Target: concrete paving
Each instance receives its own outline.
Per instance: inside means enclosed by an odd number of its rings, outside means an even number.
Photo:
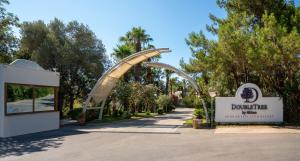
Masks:
[[[116,124],[92,124],[88,124],[88,125],[81,128],[77,128],[77,130],[84,132],[109,132],[136,133],[179,133],[178,129],[185,121],[186,120],[192,118],[193,110],[194,109],[188,108],[178,108],[173,112],[168,114],[156,116],[152,118],[146,118],[138,120],[132,120],[119,122]]]
[[[176,120],[176,114],[169,122],[159,118],[152,120],[152,125],[157,126],[160,121],[167,130],[169,125],[177,126],[176,132],[166,132],[154,133],[148,132],[140,133],[142,132],[94,131],[89,131],[82,127],[63,128],[58,130],[27,135],[0,140],[0,160],[9,161],[199,161],[203,160],[210,161],[230,161],[235,160],[240,161],[258,161],[262,160],[269,161],[298,161],[300,157],[300,134],[293,134],[289,133],[285,134],[228,134],[221,134],[215,133],[215,130],[203,129],[197,130],[190,128],[185,128],[178,126],[179,122],[178,121],[182,122],[182,116]],[[141,127],[136,125],[141,123],[131,122],[126,126]],[[181,114],[191,112],[182,109]],[[97,130],[97,126],[85,128]],[[142,127],[151,128],[151,123]]]
[[[215,131],[215,134],[289,134],[287,133],[294,134],[300,134],[300,128],[298,127],[286,126],[288,127],[274,126],[241,126],[243,125],[239,126],[217,127]]]

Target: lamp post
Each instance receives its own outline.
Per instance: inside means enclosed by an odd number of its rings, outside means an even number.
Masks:
[[[209,94],[211,98],[211,118],[210,116],[211,121],[210,119],[211,129],[213,126],[213,119],[214,119],[213,115],[214,111],[213,107],[214,97],[216,97],[217,94],[215,90],[211,88],[210,90],[209,88]]]

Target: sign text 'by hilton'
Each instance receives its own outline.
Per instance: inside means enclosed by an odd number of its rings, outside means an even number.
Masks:
[[[233,123],[254,123],[275,122],[283,122],[283,103],[281,97],[262,97],[262,93],[257,85],[251,83],[247,83],[239,87],[236,93],[236,97],[216,97],[216,107],[215,120],[216,122]]]

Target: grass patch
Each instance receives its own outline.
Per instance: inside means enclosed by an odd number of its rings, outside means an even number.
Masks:
[[[128,120],[127,119],[120,117],[105,116],[101,119],[103,120],[94,120],[87,123],[109,123],[116,122],[124,120]]]
[[[193,127],[193,118],[186,120],[185,121],[183,124],[185,127]],[[208,126],[207,122],[206,124],[206,119],[201,119],[202,125],[203,127],[201,128]]]
[[[149,118],[159,115],[156,113],[147,113],[149,114],[145,113],[137,113],[130,118],[132,119],[136,119]]]
[[[126,120],[135,119],[133,120],[145,118],[149,118],[159,115],[156,113],[137,113],[134,115],[130,117],[132,118],[128,119],[121,117],[119,117],[105,116],[101,119],[103,120],[95,120],[88,122],[91,123],[110,123],[122,121]]]
[[[189,119],[184,121],[186,122],[183,124],[190,125],[192,126],[193,123],[193,119]]]

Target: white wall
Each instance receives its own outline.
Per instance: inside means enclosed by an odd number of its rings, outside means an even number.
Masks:
[[[59,112],[50,112],[27,114],[13,115],[5,116],[4,110],[4,83],[11,83],[26,84],[35,85],[54,86],[59,87],[59,73],[52,72],[48,71],[28,69],[14,67],[7,65],[0,65],[0,124],[0,137],[7,137],[43,131],[57,129],[59,128]]]
[[[4,127],[3,125],[4,131],[4,135],[0,137],[8,137],[38,132],[57,129],[59,128],[59,112],[45,112],[43,113],[26,114],[16,115],[6,116],[4,120]]]
[[[29,84],[39,85],[52,86],[59,86],[59,73],[52,72],[48,71],[36,70],[31,70],[20,68],[11,67],[7,65],[3,66],[2,65],[3,71],[3,78],[2,78],[4,82],[14,83]]]

